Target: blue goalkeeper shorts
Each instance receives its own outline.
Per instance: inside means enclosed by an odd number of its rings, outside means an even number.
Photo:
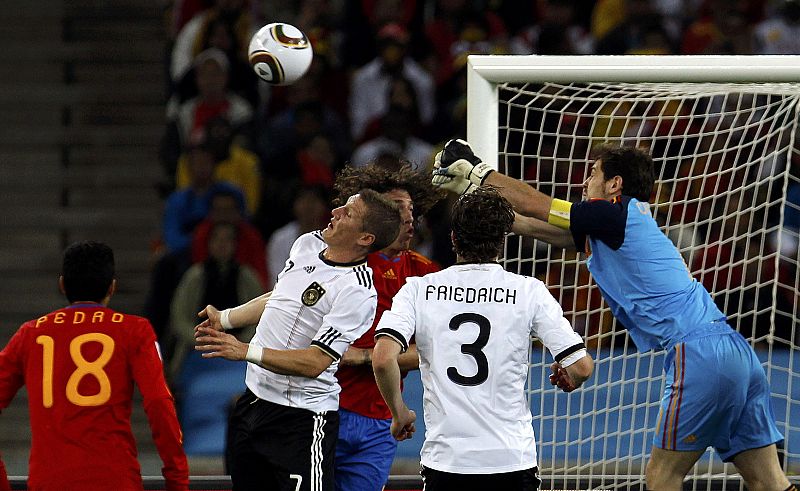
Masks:
[[[724,462],[730,461],[736,454],[746,450],[763,447],[784,440],[775,423],[770,400],[770,392],[765,373],[754,351],[742,335],[728,328],[710,333],[705,332],[677,343],[667,354],[665,362],[666,385],[654,437],[654,445],[662,449],[682,451],[704,450],[709,446],[714,447]]]
[[[391,420],[370,418],[339,408],[340,422],[338,439],[336,444],[335,473],[336,491],[381,491],[387,482],[398,443],[390,433]]]

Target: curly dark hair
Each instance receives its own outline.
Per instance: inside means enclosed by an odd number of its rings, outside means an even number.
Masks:
[[[408,162],[404,162],[398,170],[390,170],[373,163],[363,167],[346,166],[337,175],[334,186],[335,196],[333,202],[334,206],[340,206],[345,203],[349,196],[357,193],[362,188],[372,189],[379,193],[385,193],[397,189],[408,191],[414,205],[414,216],[418,217],[424,215],[440,200],[446,195],[443,191],[432,186],[430,176],[427,174],[415,171]]]
[[[61,272],[63,279],[66,296],[69,302],[84,301],[100,302],[104,299],[115,276],[115,264],[113,251],[110,247],[103,243],[91,241],[72,243],[64,252]]]
[[[504,244],[505,236],[511,231],[515,216],[511,205],[493,186],[482,186],[471,193],[461,196],[453,206],[451,219],[455,252],[466,262],[487,262],[494,261],[499,257]]]

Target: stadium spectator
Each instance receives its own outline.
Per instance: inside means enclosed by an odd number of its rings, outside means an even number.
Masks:
[[[297,154],[297,160],[300,172],[300,181],[302,186],[322,186],[328,189],[332,189],[334,181],[334,174],[340,166],[332,141],[326,134],[318,134],[311,137],[299,150]]]
[[[419,116],[419,110],[416,92],[410,81],[402,77],[393,77],[390,82],[387,95],[389,108],[402,108],[410,115],[413,135],[418,137],[422,137],[427,134],[428,129],[422,125]],[[380,136],[383,129],[383,115],[370,121],[365,129],[363,139],[365,141]]]
[[[754,53],[759,54],[800,54],[800,0],[782,0],[776,12],[756,25],[753,32],[754,40]]]
[[[239,193],[230,190],[220,189],[211,195],[210,200],[209,211],[205,219],[196,226],[193,232],[191,248],[191,257],[192,263],[202,263],[209,257],[209,237],[214,224],[225,223],[235,226],[237,231],[237,246],[235,250],[235,257],[238,262],[251,268],[256,272],[261,283],[265,287],[268,282],[269,275],[265,253],[265,245],[261,235],[255,226],[250,223],[246,216],[243,202]]]
[[[338,203],[364,187],[380,192],[398,205],[401,215],[400,231],[392,244],[367,256],[367,262],[373,273],[373,281],[378,295],[376,316],[370,329],[345,352],[336,375],[342,389],[339,396],[340,427],[336,450],[336,486],[338,491],[363,490],[380,490],[385,486],[395,454],[397,444],[390,433],[391,415],[377,388],[371,366],[371,353],[375,344],[374,329],[383,313],[390,308],[394,296],[405,283],[408,277],[421,276],[441,269],[437,264],[411,249],[415,219],[423,215],[441,198],[441,194],[432,188],[427,175],[417,172],[408,164],[389,170],[374,163],[363,168],[347,167],[337,176],[336,187]],[[412,344],[408,352],[401,357],[401,368],[406,371],[419,368],[416,347]]]
[[[193,264],[183,275],[176,289],[171,302],[169,328],[165,344],[171,347],[171,354],[167,369],[168,379],[173,382],[177,381],[185,358],[194,348],[194,328],[197,323],[197,313],[209,304],[225,308],[234,307],[264,293],[261,282],[255,270],[237,260],[238,232],[236,225],[228,222],[217,222],[212,225],[207,237],[208,256],[204,261]],[[253,328],[244,328],[235,333],[236,337],[243,341],[249,341],[255,332]]]
[[[275,284],[277,275],[287,266],[286,262],[289,258],[292,244],[302,235],[317,230],[323,229],[327,224],[329,213],[329,191],[323,186],[306,186],[299,189],[292,205],[294,220],[274,231],[267,242],[268,269],[270,273],[267,290],[272,290]]]
[[[229,121],[223,116],[216,116],[208,121],[205,127],[196,137],[202,141],[202,146],[211,152],[215,160],[213,178],[217,182],[226,182],[242,190],[245,196],[247,213],[252,216],[258,209],[261,203],[262,182],[259,158],[256,154],[245,148],[237,138]],[[181,189],[189,185],[190,179],[187,167],[188,157],[184,154],[178,161],[176,177],[176,189]]]
[[[190,148],[187,162],[190,176],[190,186],[173,192],[166,199],[162,220],[161,247],[156,252],[156,256],[151,274],[150,284],[145,304],[145,316],[151,321],[159,340],[163,336],[169,320],[169,307],[174,290],[183,274],[191,264],[191,243],[195,229],[207,216],[211,208],[211,199],[217,192],[223,192],[238,196],[237,201],[244,204],[244,198],[240,190],[230,184],[212,181],[214,158],[210,151],[200,145]]]
[[[385,114],[388,109],[389,100],[388,96],[392,78],[400,76],[409,80],[414,87],[418,99],[419,115],[421,124],[428,124],[432,121],[435,111],[435,95],[433,78],[407,53],[409,34],[403,27],[397,24],[387,24],[378,31],[379,55],[353,74],[349,97],[349,110],[352,138],[357,142],[363,139],[366,128],[370,121]]]
[[[752,54],[751,24],[740,3],[723,0],[709,0],[706,6],[700,10],[696,19],[683,30],[682,35],[680,53],[689,55],[712,54]]]
[[[246,52],[250,39],[255,31],[254,19],[250,11],[249,0],[214,0],[212,7],[195,14],[192,18],[185,23],[178,33],[170,57],[170,74],[173,82],[179,82],[190,68],[197,55],[205,48],[213,44],[207,41],[215,35],[214,28],[218,20],[225,23],[231,28],[235,37],[234,43],[236,49],[241,50],[241,55],[246,56]],[[179,16],[179,21],[183,20],[186,16]]]
[[[557,0],[546,0],[542,9],[542,18],[537,22],[523,27],[516,32],[509,42],[509,50],[511,54],[538,54],[551,55],[592,54],[594,47],[594,40],[586,28],[575,20],[575,14],[576,6],[569,2],[561,2]]]
[[[290,106],[269,121],[265,130],[261,132],[257,142],[264,161],[265,175],[275,179],[300,176],[299,165],[297,161],[298,152],[317,135],[326,135],[332,143],[336,161],[340,161],[351,152],[351,141],[343,120],[335,111],[319,98],[319,88],[302,78],[290,87],[289,96]]]
[[[130,418],[134,383],[138,387],[163,466],[162,470],[167,490],[188,490],[188,466],[181,442],[181,435],[172,396],[166,384],[155,335],[149,322],[144,318],[111,310],[108,305],[117,288],[113,250],[104,244],[95,242],[77,242],[65,249],[58,285],[70,305],[23,324],[0,354],[0,409],[5,409],[22,386],[27,387],[32,438],[28,489],[142,489],[143,485]]]
[[[228,18],[216,16],[210,19],[205,29],[200,33],[201,37],[197,41],[197,54],[211,48],[217,48],[226,55],[229,67],[228,88],[248,101],[252,107],[258,107],[260,103],[260,97],[258,91],[258,77],[248,61],[248,47],[249,39],[237,39],[236,27]],[[179,79],[173,82],[174,86],[172,93],[181,103],[197,95],[198,91],[195,72],[197,64],[193,64]]]
[[[480,53],[487,54],[498,51],[495,47],[506,44],[508,35],[503,19],[491,11],[482,9],[478,4],[464,0],[436,0],[433,16],[425,23],[424,33],[429,49],[425,54],[425,66],[433,73],[436,86],[440,87],[449,80],[457,69],[455,59],[464,52]],[[430,120],[423,118],[426,123]]]
[[[364,166],[385,154],[393,155],[402,160],[409,161],[415,170],[426,171],[435,147],[425,141],[413,135],[413,115],[405,108],[398,106],[390,106],[382,118],[381,127],[381,133],[376,137],[361,144],[354,150],[351,163],[355,166]]]
[[[406,405],[401,395],[399,359],[415,337],[418,346],[419,362],[425,393],[423,402],[426,420],[426,434],[421,453],[421,472],[426,490],[499,489],[514,491],[537,491],[540,484],[531,412],[524,388],[528,377],[531,335],[541,339],[554,358],[551,381],[567,393],[580,386],[593,372],[593,363],[581,339],[563,316],[562,310],[543,283],[532,278],[505,271],[497,262],[514,221],[514,212],[510,204],[495,190],[483,188],[458,200],[453,209],[452,240],[458,259],[456,264],[440,272],[409,279],[393,299],[391,310],[385,312],[377,327],[372,363],[377,384],[392,414],[391,434],[401,441],[414,435],[416,415]]]
[[[200,313],[208,318],[196,327],[197,348],[205,357],[247,361],[246,392],[239,399],[230,419],[226,461],[235,489],[284,489],[333,491],[333,470],[338,424],[338,384],[334,375],[341,357],[349,345],[367,331],[375,315],[376,295],[366,257],[369,252],[383,248],[395,240],[401,221],[396,205],[372,190],[364,189],[332,212],[331,222],[325,230],[302,235],[294,244],[288,265],[280,275],[274,290],[238,307],[221,311],[210,305]],[[248,345],[222,330],[257,324],[256,334]]]
[[[768,382],[760,361],[746,339],[728,325],[726,316],[718,309],[708,291],[687,272],[687,267],[674,244],[659,230],[648,205],[654,184],[653,160],[645,151],[629,147],[605,147],[600,150],[583,188],[585,201],[577,203],[551,198],[525,183],[493,171],[476,156],[466,142],[453,139],[437,157],[434,183],[459,194],[468,193],[485,183],[499,188],[514,206],[518,215],[513,230],[522,235],[529,235],[562,248],[583,250],[589,256],[587,266],[614,315],[630,336],[639,351],[666,350],[665,369],[667,380],[646,473],[647,488],[669,491],[681,489],[686,474],[710,445],[715,448],[723,461],[733,462],[748,485],[764,489],[794,490],[780,467],[775,443],[783,441],[772,412]],[[710,350],[718,355],[709,358]]]
[[[645,46],[649,36],[657,33],[664,36],[668,36],[668,31],[664,24],[664,20],[655,7],[649,0],[624,0],[624,17],[620,22],[601,36],[596,37],[595,53],[602,55],[622,55],[640,49]]]
[[[191,144],[205,137],[207,133],[206,124],[216,116],[223,116],[232,126],[234,133],[242,135],[250,135],[253,117],[253,107],[243,98],[227,89],[229,64],[226,54],[215,47],[199,53],[195,59],[195,71],[198,95],[184,102],[178,101],[176,97],[171,98],[166,108],[167,126],[160,145],[160,157],[168,178],[176,174],[177,161],[182,150]]]
[[[244,204],[244,198],[239,188],[224,182],[217,182],[212,178],[216,159],[210,149],[203,144],[192,146],[187,157],[188,181],[188,186],[173,192],[166,200],[163,219],[162,239],[168,253],[180,253],[188,251],[190,246],[194,229],[207,215],[210,209],[212,196],[219,191],[223,191],[238,195]]]

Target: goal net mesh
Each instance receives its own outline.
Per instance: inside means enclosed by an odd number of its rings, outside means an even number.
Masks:
[[[800,473],[800,368],[798,318],[800,314],[798,233],[800,162],[797,146],[799,86],[788,84],[627,83],[499,84],[498,171],[525,181],[554,197],[578,202],[582,196],[582,184],[591,165],[593,149],[603,143],[632,145],[648,149],[654,158],[657,177],[652,208],[655,219],[680,250],[694,277],[705,285],[734,328],[750,341],[762,362],[771,384],[773,410],[786,442],[779,446],[781,463],[789,473]],[[594,376],[583,388],[568,395],[554,389],[548,382],[550,358],[540,343],[534,343],[528,389],[537,437],[539,466],[548,486],[576,479],[593,489],[644,489],[644,469],[650,450],[663,387],[664,352],[637,353],[631,340],[610,313],[580,256],[532,239],[509,236],[504,258],[506,269],[538,277],[547,284],[577,331],[583,335],[596,363]],[[693,489],[744,489],[732,465],[723,463],[710,448],[688,476]]]

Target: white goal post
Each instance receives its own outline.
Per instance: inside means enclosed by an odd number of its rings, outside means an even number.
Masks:
[[[677,244],[695,278],[704,283],[729,320],[754,346],[770,379],[773,409],[785,440],[779,451],[782,466],[791,474],[800,474],[800,250],[800,141],[800,56],[470,56],[467,63],[467,138],[478,156],[501,172],[526,181],[554,197],[576,201],[581,199],[581,184],[590,165],[593,147],[606,142],[649,148],[657,167],[653,212],[663,231]],[[528,387],[545,489],[570,482],[593,489],[644,489],[644,464],[649,454],[663,386],[663,352],[636,353],[632,343],[610,314],[585,268],[584,258],[527,238],[510,236],[506,242],[504,264],[507,269],[543,279],[564,308],[565,314],[585,339],[596,361],[595,375],[585,387],[569,395],[555,391],[546,380],[550,361],[541,346],[534,342]],[[689,489],[744,489],[732,465],[723,464],[711,449],[697,464],[686,482]]]

